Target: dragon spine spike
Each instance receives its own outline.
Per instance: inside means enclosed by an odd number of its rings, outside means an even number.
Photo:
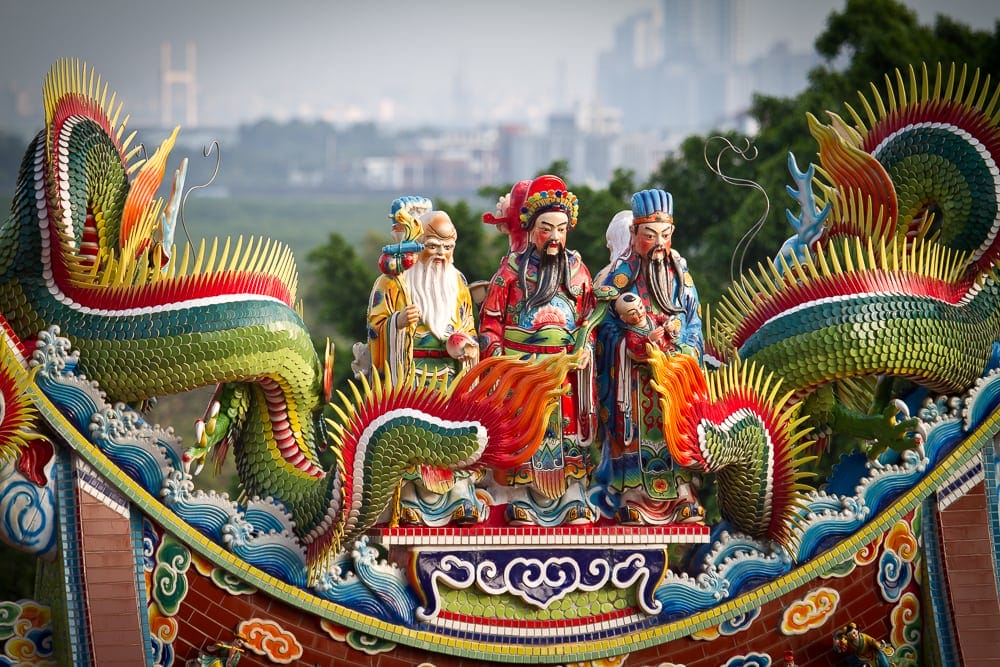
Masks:
[[[875,100],[875,107],[877,114],[877,116],[881,118],[887,116],[887,111],[880,92],[879,89],[873,81],[869,85],[872,91],[872,94]]]
[[[127,166],[126,172],[130,177],[137,171],[146,163],[146,159],[140,159]],[[142,146],[137,146],[136,150],[137,154],[141,150]]]
[[[954,96],[950,99],[953,101],[960,101],[963,95],[963,91],[967,74],[967,66],[963,64],[960,71],[960,77],[957,83]]]
[[[223,272],[229,270],[226,265],[229,261],[232,239],[231,237],[226,237],[224,243],[221,255],[217,258],[217,272]]]
[[[122,142],[122,148],[126,162],[132,161],[142,150],[142,146],[139,144],[132,146],[130,145],[137,135],[137,131],[131,131],[128,135]]]
[[[130,114],[126,114],[124,118],[121,121],[120,125],[120,129],[118,135],[119,136],[125,132],[130,118]],[[137,131],[133,131],[132,134],[137,134]],[[119,107],[122,107],[121,103],[119,103]],[[117,120],[117,113],[116,118]]]
[[[281,254],[280,249],[277,243],[268,243],[268,252],[261,257],[258,263],[258,270],[263,273],[280,275],[282,270]]]
[[[761,282],[760,276],[766,276],[766,274],[762,271],[750,273],[750,277],[755,287],[757,292],[762,293],[768,293],[768,289],[762,281]]]
[[[203,273],[202,266],[205,260],[206,246],[206,240],[202,239],[199,244],[197,253],[194,264],[192,267],[190,276],[198,276]]]
[[[938,62],[935,66],[935,76],[933,93],[932,95],[933,99],[941,99],[941,89],[944,81],[942,63]],[[923,66],[926,78],[928,70],[926,63]]]
[[[119,142],[124,134],[127,130],[130,119],[130,114],[126,113],[122,118],[121,113],[124,107],[123,103],[119,100],[113,119],[113,124],[117,123],[118,130],[115,135],[116,138]],[[132,134],[136,134],[136,131],[132,131]]]
[[[349,382],[348,386],[352,393],[354,400],[357,404],[362,404],[363,400],[361,390],[360,392],[356,384],[357,383]],[[366,385],[364,395],[366,396],[370,396],[369,388]]]
[[[955,63],[951,63],[948,69],[948,77],[945,82],[944,92],[941,98],[949,102],[953,99],[953,95],[955,90]]]
[[[98,88],[101,89],[99,105],[103,109],[108,110],[107,101],[108,85],[105,81],[103,87],[100,86],[100,76],[98,79]]]
[[[910,98],[913,103],[917,103],[922,97],[926,99],[927,94],[926,87],[922,88],[918,86],[915,69],[912,64],[907,67],[907,71],[910,94]]]
[[[361,374],[359,379],[364,387],[366,394],[371,395],[377,401],[381,401],[385,399],[386,393],[386,387],[382,380],[380,373],[373,373],[370,383],[367,374]]]
[[[849,239],[845,245],[844,259],[844,273],[855,273],[856,269],[853,261],[851,249],[851,239]],[[854,242],[858,241],[855,237]]]
[[[240,272],[244,271],[247,264],[249,256],[253,249],[253,237],[248,241],[246,249],[243,248],[244,238],[241,234],[237,239],[236,246],[233,251],[232,259],[227,271],[232,272]]]
[[[189,244],[185,243],[183,247],[182,257],[179,265],[176,269],[176,275],[188,275],[188,267],[191,261],[191,256],[192,248]],[[171,255],[176,256],[176,252]]]
[[[978,90],[980,74],[979,68],[976,68],[973,73],[972,81],[970,83],[968,92],[963,103],[967,107],[975,106],[974,99]]]
[[[907,104],[906,88],[900,70],[898,68],[894,71],[896,87],[899,103],[896,107],[896,100],[893,99],[892,111],[895,113],[901,108],[905,108]],[[886,78],[887,87],[891,92],[892,88],[892,82],[888,75]]]
[[[342,392],[344,391],[338,389],[336,392],[337,397],[339,398],[345,411],[341,411],[336,403],[330,403],[331,406],[345,422],[349,422],[357,414],[355,404]]]
[[[996,86],[988,104],[983,109],[985,115],[989,118],[991,123],[994,124],[1000,123],[1000,111],[994,112],[1000,100],[1000,86]]]
[[[206,261],[204,269],[200,272],[204,275],[210,274],[214,272],[219,246],[219,241],[218,237],[212,238],[210,251]]]
[[[255,264],[254,272],[260,272],[265,273],[270,271],[277,253],[278,243],[269,239],[265,245],[264,249],[259,255]]]

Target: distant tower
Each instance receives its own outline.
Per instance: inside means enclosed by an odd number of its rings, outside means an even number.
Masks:
[[[194,42],[187,42],[186,47],[185,67],[181,69],[174,69],[172,65],[171,46],[169,42],[161,42],[161,97],[160,101],[161,123],[165,128],[173,124],[173,86],[184,86],[184,124],[190,128],[198,125],[197,104],[196,49]]]

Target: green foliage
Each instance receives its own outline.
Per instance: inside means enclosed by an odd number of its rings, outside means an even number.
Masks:
[[[319,279],[314,284],[312,298],[317,319],[334,324],[340,333],[353,340],[362,341],[367,339],[366,311],[368,297],[377,274],[375,267],[367,265],[360,260],[353,246],[337,233],[330,233],[327,243],[311,249],[307,259],[313,266]]]
[[[205,197],[196,192],[186,200],[184,210],[184,228],[179,224],[175,235],[177,243],[186,242],[185,229],[193,242],[197,243],[202,238],[215,238],[262,237],[279,241],[289,246],[302,266],[302,260],[311,249],[326,242],[330,230],[334,230],[350,243],[359,243],[370,228],[378,227],[388,237],[387,207],[375,199],[350,196],[311,197],[305,198],[286,196],[236,196],[224,198]]]

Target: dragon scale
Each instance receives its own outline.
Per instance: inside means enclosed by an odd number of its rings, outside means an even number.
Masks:
[[[924,263],[923,270],[911,255],[905,267],[885,266],[894,260],[883,253],[863,253],[859,245],[846,243],[839,253],[832,247],[816,251],[824,258],[823,268],[796,266],[787,282],[772,282],[768,291],[751,293],[748,284],[731,290],[721,312],[732,312],[736,298],[740,304],[755,303],[755,311],[732,329],[729,338],[739,350],[740,357],[772,369],[779,368],[786,383],[802,393],[834,379],[885,374],[908,378],[936,391],[959,391],[971,385],[984,372],[1000,327],[1000,286],[991,272],[978,280],[952,280],[932,274],[940,264]],[[829,256],[855,256],[853,268],[829,269]]]

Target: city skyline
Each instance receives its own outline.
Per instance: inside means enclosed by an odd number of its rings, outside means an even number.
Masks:
[[[660,0],[580,1],[568,8],[556,0],[512,1],[499,7],[439,0],[411,3],[382,0],[347,5],[310,0],[294,0],[279,7],[263,0],[200,2],[178,0],[168,5],[143,5],[117,0],[82,2],[0,0],[0,93],[12,98],[18,114],[38,119],[41,83],[51,63],[61,57],[78,57],[104,76],[138,126],[155,124],[161,120],[160,50],[165,41],[173,51],[172,68],[184,69],[186,44],[196,44],[197,115],[201,125],[235,125],[261,119],[320,119],[339,124],[367,120],[398,126],[539,122],[552,112],[594,103],[597,60],[612,46],[615,28],[628,18],[660,6]],[[783,41],[794,51],[809,51],[830,12],[842,9],[843,0],[823,0],[805,5],[787,0],[737,0],[733,62],[746,62]],[[925,24],[940,12],[978,29],[991,29],[1000,12],[974,0],[908,0]]]

